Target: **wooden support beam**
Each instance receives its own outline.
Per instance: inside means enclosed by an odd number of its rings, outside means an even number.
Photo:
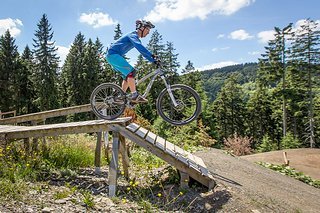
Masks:
[[[180,173],[180,187],[185,189],[186,188],[190,187],[188,186],[190,179],[189,174],[181,171],[179,171]]]
[[[125,137],[120,134],[119,136],[120,142],[120,151],[122,159],[122,164],[125,178],[128,179],[129,179],[129,169],[128,171],[129,163],[128,151],[127,149]]]
[[[102,132],[97,132],[97,141],[95,151],[95,163],[94,161],[95,169],[95,174],[100,174],[101,172],[101,168],[100,170],[101,164],[101,156],[102,140]]]
[[[114,197],[116,194],[117,183],[118,167],[118,162],[119,144],[119,132],[115,131],[113,131],[113,140],[112,153],[112,157],[111,162],[109,168],[109,197]]]

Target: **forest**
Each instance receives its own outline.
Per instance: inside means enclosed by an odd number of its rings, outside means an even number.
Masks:
[[[275,27],[275,36],[265,47],[265,51],[257,62],[236,65],[213,70],[199,71],[195,69],[191,58],[187,63],[187,67],[181,68],[178,59],[178,54],[173,42],[163,41],[162,35],[156,30],[151,34],[147,47],[152,53],[159,56],[166,67],[166,74],[169,78],[171,84],[182,83],[193,87],[201,96],[203,109],[198,119],[189,125],[176,127],[166,123],[156,114],[155,101],[159,93],[164,87],[160,81],[155,83],[148,98],[149,103],[140,105],[136,108],[136,112],[146,127],[172,142],[187,148],[201,146],[223,148],[245,147],[244,152],[262,152],[288,148],[311,147],[320,147],[320,34],[319,27],[313,20],[307,19],[301,27],[296,29],[290,23],[283,28]],[[85,104],[89,103],[90,95],[94,88],[101,83],[108,82],[120,83],[121,78],[107,63],[103,58],[106,48],[98,38],[93,39],[87,38],[80,31],[75,37],[63,66],[59,67],[59,59],[54,40],[53,30],[45,13],[37,25],[32,42],[32,46],[27,45],[20,54],[15,40],[7,30],[0,38],[0,110],[4,112],[14,110],[20,115],[65,107]],[[140,54],[134,66],[138,70],[137,79],[154,69],[154,65],[148,63]],[[48,122],[77,121],[91,119],[96,119],[92,112],[46,121]],[[121,25],[117,24],[114,31],[114,41],[122,36]],[[137,89],[142,91],[146,85],[142,85]]]

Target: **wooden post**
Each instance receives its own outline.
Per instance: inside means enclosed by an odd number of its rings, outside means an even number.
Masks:
[[[109,139],[108,135],[109,137],[109,133],[107,130],[104,134],[104,144],[105,158],[106,158],[108,163],[110,162],[109,151]]]
[[[112,157],[111,162],[109,168],[109,195],[110,197],[114,197],[116,194],[117,181],[118,167],[118,162],[119,144],[119,133],[115,131],[114,130],[112,134],[113,136],[113,140],[112,153]]]
[[[287,153],[285,152],[283,152],[283,156],[285,165],[288,166],[289,166],[289,160],[287,158]]]
[[[37,152],[38,150],[38,138],[37,137],[33,137],[32,146],[32,151],[30,152],[34,153],[32,152]],[[35,121],[31,121],[31,125],[34,126],[38,125],[37,124],[37,122]]]
[[[95,174],[100,174],[101,172],[100,168],[101,166],[101,146],[102,132],[97,132],[97,140],[95,152]]]
[[[183,188],[188,188],[189,186],[188,187],[189,181],[189,174],[181,171],[179,171],[180,173],[180,179],[181,177],[180,182],[180,187]]]
[[[128,169],[129,165],[129,161],[128,152],[126,144],[125,137],[121,135],[119,135],[120,143],[120,152],[122,157],[122,161],[124,173],[125,178],[129,179],[129,173]]]

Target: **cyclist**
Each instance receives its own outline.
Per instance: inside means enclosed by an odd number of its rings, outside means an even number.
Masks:
[[[115,43],[111,44],[107,51],[106,58],[108,62],[116,71],[121,73],[123,80],[122,85],[122,89],[125,93],[129,87],[132,95],[132,101],[138,103],[147,102],[147,99],[143,98],[136,90],[135,77],[136,71],[127,61],[124,56],[127,52],[133,48],[135,48],[149,61],[153,63],[158,63],[154,56],[141,44],[140,38],[146,37],[149,33],[151,29],[155,27],[150,21],[140,20],[136,20],[136,30],[129,33],[125,35],[118,39]]]

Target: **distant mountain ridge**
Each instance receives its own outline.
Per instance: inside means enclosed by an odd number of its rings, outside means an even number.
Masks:
[[[255,81],[258,68],[258,64],[256,63],[247,63],[243,64],[240,64],[228,66],[220,68],[213,69],[207,70],[201,72],[204,88],[205,92],[209,95],[210,101],[213,101],[216,97],[216,95],[223,85],[225,80],[228,79],[229,76],[233,74],[237,74],[239,83],[242,84]]]

